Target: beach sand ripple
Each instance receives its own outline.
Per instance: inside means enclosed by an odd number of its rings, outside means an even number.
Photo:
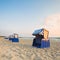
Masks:
[[[24,41],[24,40],[21,40],[19,43],[12,43],[12,42],[3,38],[0,38],[0,60],[60,60],[60,45],[59,44],[60,44],[60,42],[57,41],[51,41],[51,47],[50,48],[36,48],[31,46],[32,43],[32,40],[26,40]],[[22,42],[23,41],[23,42]],[[59,45],[59,46],[58,45]]]

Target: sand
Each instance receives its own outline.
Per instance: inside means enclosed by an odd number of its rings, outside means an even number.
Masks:
[[[32,47],[32,39],[28,39],[30,40],[22,38],[21,38],[19,42],[17,43],[13,43],[7,39],[1,38],[0,36],[0,60],[60,60],[60,42],[52,40],[51,41],[50,40],[51,44],[50,48],[38,48]]]

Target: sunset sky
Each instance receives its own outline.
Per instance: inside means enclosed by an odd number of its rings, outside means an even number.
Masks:
[[[60,36],[60,0],[0,0],[0,35],[9,35],[15,33],[17,33],[21,36],[32,36],[32,32],[36,29],[45,28],[48,30],[49,30],[50,35],[48,36]]]

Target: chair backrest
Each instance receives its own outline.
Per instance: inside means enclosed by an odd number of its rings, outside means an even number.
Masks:
[[[18,34],[14,33],[14,38],[18,38]]]
[[[9,36],[9,38],[18,38],[18,34],[14,33],[14,34]]]
[[[49,32],[45,29],[43,29],[43,33],[45,41],[46,40],[48,40],[48,38]]]

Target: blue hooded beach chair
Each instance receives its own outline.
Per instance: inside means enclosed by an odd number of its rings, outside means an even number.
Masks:
[[[46,48],[50,47],[50,40],[48,38],[49,33],[46,29],[42,28],[42,29],[35,30],[32,35],[36,37],[33,39],[33,43],[32,46],[39,48]]]
[[[14,34],[9,36],[9,40],[13,42],[19,42],[18,34],[14,33]]]

